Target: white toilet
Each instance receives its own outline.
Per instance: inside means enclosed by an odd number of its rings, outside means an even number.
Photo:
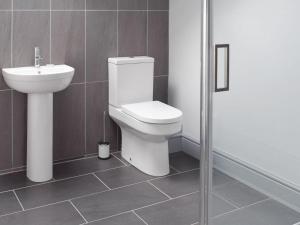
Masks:
[[[153,101],[153,88],[154,58],[148,57],[123,57],[119,58],[108,58],[109,68],[109,114],[116,123],[120,126],[122,134],[122,156],[131,164],[143,172],[153,176],[163,176],[169,174],[169,161],[168,140],[171,136],[181,132],[182,126],[182,111],[158,101]]]

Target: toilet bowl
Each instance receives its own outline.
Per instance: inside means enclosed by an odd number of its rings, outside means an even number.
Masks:
[[[153,101],[153,73],[154,59],[149,57],[133,57],[131,58],[124,57],[120,58],[109,58],[109,114],[114,121],[121,127],[122,142],[121,153],[123,158],[138,169],[147,174],[154,176],[163,176],[169,174],[169,160],[168,139],[172,136],[181,132],[182,126],[182,111],[158,101]]]

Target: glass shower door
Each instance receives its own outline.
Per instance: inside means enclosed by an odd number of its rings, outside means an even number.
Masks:
[[[293,225],[300,224],[300,153],[299,148],[300,126],[300,105],[299,101],[300,91],[299,85],[300,79],[300,43],[299,12],[300,2],[291,0],[280,0],[276,1],[266,0],[213,0],[208,11],[211,15],[203,18],[210,19],[206,24],[211,26],[206,31],[207,40],[204,46],[209,46],[210,51],[202,55],[207,58],[203,62],[206,69],[202,74],[211,75],[206,77],[206,84],[201,87],[210,87],[210,91],[203,92],[207,98],[201,97],[207,104],[202,104],[202,112],[211,114],[202,117],[206,122],[206,136],[202,139],[207,146],[201,146],[211,153],[202,153],[205,160],[213,160],[212,179],[212,188],[210,204],[206,204],[204,208],[211,206],[210,217],[210,225]],[[210,182],[207,177],[203,182]],[[212,104],[209,98],[211,94]],[[201,222],[206,225],[205,221]]]

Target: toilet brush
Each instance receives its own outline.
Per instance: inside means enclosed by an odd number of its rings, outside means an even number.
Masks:
[[[103,141],[98,142],[98,155],[99,159],[105,160],[110,158],[110,144],[107,140],[106,142],[106,116],[107,112],[105,111],[104,110],[103,117]]]

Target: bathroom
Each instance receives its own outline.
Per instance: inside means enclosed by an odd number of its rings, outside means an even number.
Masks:
[[[299,127],[298,85],[300,38],[298,10],[300,3],[290,0],[124,0],[0,0],[0,225],[205,225],[300,225],[300,153],[298,145]]]

